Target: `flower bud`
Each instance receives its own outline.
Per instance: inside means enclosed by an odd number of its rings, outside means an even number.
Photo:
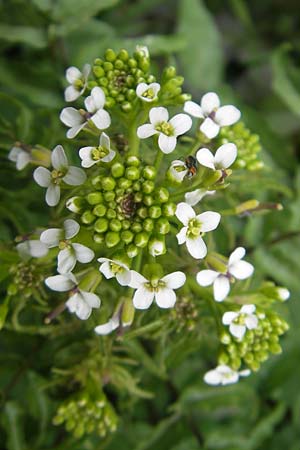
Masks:
[[[95,231],[99,233],[103,233],[103,232],[107,231],[108,227],[108,220],[105,218],[100,218],[95,222],[94,227]]]
[[[149,239],[149,235],[147,232],[143,231],[137,233],[135,237],[134,242],[137,247],[142,248],[146,247],[147,244]]]
[[[157,172],[155,168],[152,166],[145,166],[142,173],[143,177],[148,180],[154,180],[156,177]]]
[[[145,194],[149,194],[152,193],[155,187],[155,185],[153,181],[149,180],[148,180],[144,182],[143,182],[142,186],[142,190]]]
[[[112,165],[111,169],[111,173],[114,178],[119,178],[123,176],[125,171],[125,168],[122,163],[116,162]]]
[[[152,219],[150,218],[146,218],[143,222],[143,227],[145,231],[150,232],[152,231],[154,227],[154,223]]]
[[[101,181],[102,188],[106,191],[113,191],[116,185],[116,182],[114,178],[110,177],[103,177]]]
[[[126,230],[121,232],[121,240],[126,244],[130,244],[132,241],[134,237],[134,235],[130,230]]]
[[[173,217],[175,215],[176,207],[177,207],[175,203],[166,203],[162,205],[162,214],[167,217]]]
[[[156,219],[160,217],[162,212],[161,209],[162,208],[156,205],[154,205],[149,208],[149,217],[153,219]]]
[[[154,197],[156,201],[160,202],[161,203],[165,203],[168,201],[169,197],[169,192],[166,188],[162,187],[156,189]]]
[[[97,191],[95,192],[91,192],[86,196],[87,200],[90,205],[96,205],[102,202],[103,200],[103,196],[101,192]]]
[[[152,237],[149,241],[148,246],[148,250],[151,256],[152,255],[154,257],[162,255],[166,253],[166,251],[165,238],[161,236],[162,237]]]
[[[75,196],[70,198],[66,201],[66,208],[70,210],[71,212],[79,214],[83,209],[86,205],[86,202],[84,198],[83,197]]]
[[[81,215],[81,222],[87,225],[92,224],[96,217],[91,211],[87,210]]]
[[[127,254],[129,258],[133,258],[136,257],[139,251],[138,247],[137,246],[133,244],[129,244],[126,249]]]
[[[110,231],[106,233],[105,238],[105,242],[108,248],[110,248],[116,246],[120,241],[120,234],[117,232]]]
[[[129,180],[138,180],[140,177],[140,170],[136,167],[132,166],[128,166],[125,172],[125,177]]]
[[[122,325],[126,327],[130,326],[133,322],[135,313],[135,309],[133,305],[132,300],[131,298],[126,298],[124,302],[122,307],[121,320]]]
[[[106,215],[107,207],[103,204],[99,204],[95,206],[93,210],[93,214],[97,216],[98,217],[102,217]]]
[[[170,224],[167,218],[163,217],[160,217],[156,222],[155,224],[155,228],[157,232],[164,235],[168,233],[169,233],[170,229]]]
[[[133,155],[131,155],[126,158],[126,164],[127,166],[138,167],[140,166],[140,159],[137,157]]]
[[[122,226],[121,222],[117,219],[112,219],[109,223],[109,227],[111,231],[115,231],[117,232],[121,230]]]

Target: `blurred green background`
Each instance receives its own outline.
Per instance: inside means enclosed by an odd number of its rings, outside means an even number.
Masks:
[[[6,156],[16,140],[52,148],[58,143],[68,146],[58,115],[63,106],[64,72],[69,65],[81,66],[104,53],[106,48],[134,50],[136,44],[148,45],[155,67],[159,68],[167,63],[175,65],[185,78],[185,89],[198,101],[203,93],[214,90],[221,96],[223,103],[232,102],[240,108],[246,125],[261,137],[267,177],[253,176],[240,189],[259,199],[280,202],[285,207],[282,212],[242,220],[243,241],[251,254],[257,273],[289,288],[292,294],[289,304],[283,306],[283,312],[292,326],[283,343],[283,354],[270,359],[257,374],[237,385],[221,388],[204,387],[200,376],[201,353],[180,359],[167,380],[153,374],[143,383],[156,394],[153,399],[132,403],[116,434],[104,443],[94,437],[79,442],[50,425],[54,409],[46,390],[38,387],[51,382],[50,370],[47,366],[47,337],[4,331],[0,337],[0,384],[1,390],[0,449],[15,450],[86,450],[94,449],[167,450],[225,449],[230,450],[300,449],[300,337],[299,324],[300,180],[299,161],[300,127],[300,8],[297,0],[227,0],[151,0],[1,0],[0,5],[0,201],[0,241],[11,242],[15,236],[37,225],[47,225],[47,207],[40,206],[41,196],[39,188],[32,183],[30,171],[17,172]]]

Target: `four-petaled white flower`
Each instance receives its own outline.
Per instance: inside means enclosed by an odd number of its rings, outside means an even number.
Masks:
[[[184,179],[188,173],[189,170],[185,162],[181,160],[176,160],[172,161],[169,169],[169,173],[170,175],[176,182],[181,183]]]
[[[200,105],[192,101],[187,101],[184,106],[184,111],[193,116],[199,118],[204,119],[200,127],[200,129],[207,137],[211,139],[217,136],[221,127],[231,125],[238,121],[241,115],[240,111],[235,107],[231,105],[228,105],[220,107],[220,100],[217,94],[213,92],[209,92],[202,97]]]
[[[139,83],[136,89],[136,93],[138,97],[142,100],[146,102],[151,102],[155,101],[158,97],[158,93],[160,90],[160,84],[158,83],[152,83],[148,84],[144,83]]]
[[[202,188],[199,188],[193,191],[185,193],[185,203],[189,204],[190,206],[194,206],[199,203],[202,199],[204,197],[207,195],[211,195],[215,194],[216,190],[208,191],[207,190]]]
[[[108,135],[103,132],[100,137],[99,143],[99,147],[94,147],[90,146],[84,147],[79,150],[79,155],[82,160],[81,164],[83,168],[88,168],[99,162],[104,162],[106,163],[112,161],[116,154],[116,152],[110,148],[110,139]]]
[[[251,276],[255,268],[249,263],[245,261],[242,261],[242,259],[245,255],[246,251],[243,247],[239,247],[233,251],[229,257],[228,262],[226,269],[224,273],[212,270],[203,270],[197,273],[197,282],[202,286],[208,286],[213,284],[214,298],[217,302],[221,302],[226,298],[230,291],[230,282],[233,282],[235,278],[239,280],[243,280]]]
[[[207,248],[202,236],[205,233],[216,229],[219,224],[221,217],[219,213],[211,211],[207,211],[198,215],[195,212],[191,206],[186,203],[182,202],[177,205],[175,215],[182,222],[184,226],[176,236],[179,245],[185,243],[189,252],[194,258],[199,259],[204,258],[207,253]]]
[[[84,291],[78,288],[78,283],[75,277],[72,273],[68,273],[68,274],[52,276],[47,278],[45,281],[46,285],[51,289],[55,291],[62,292],[70,291],[70,296],[66,303],[67,307],[71,313],[75,313],[82,321],[88,319],[91,314],[93,308],[99,308],[101,303],[100,299],[96,294]]]
[[[227,143],[219,147],[214,155],[209,149],[205,148],[198,150],[196,157],[199,163],[204,166],[210,168],[214,170],[224,170],[231,166],[235,160],[237,156],[237,149],[235,144],[231,143]]]
[[[47,188],[46,195],[46,201],[49,206],[54,206],[58,204],[60,199],[60,185],[62,181],[72,186],[78,186],[85,182],[86,178],[86,175],[83,170],[74,166],[69,166],[68,161],[62,146],[58,145],[53,149],[51,156],[51,160],[54,170],[50,171],[43,167],[36,168],[33,174],[34,180],[41,186]]]
[[[225,312],[222,318],[222,323],[225,325],[229,325],[229,330],[232,335],[237,338],[241,340],[245,334],[247,329],[251,330],[257,328],[258,324],[258,317],[254,314],[256,309],[255,305],[251,304],[247,305],[243,305],[239,312],[231,311]]]
[[[99,270],[104,276],[108,279],[115,277],[120,285],[125,286],[129,284],[131,277],[131,272],[128,266],[122,262],[117,260],[114,260],[102,257],[97,259],[101,264]]]
[[[89,120],[100,130],[107,129],[111,123],[111,119],[109,113],[103,109],[105,104],[105,95],[103,91],[100,87],[94,87],[91,92],[91,95],[86,98],[84,102],[85,104],[86,110],[81,109],[79,111],[72,107],[67,107],[62,110],[60,115],[60,119],[64,124],[70,128],[66,134],[69,139],[74,138],[84,127],[89,125]]]
[[[94,257],[94,253],[91,249],[81,244],[71,242],[70,239],[71,239],[78,234],[80,227],[76,221],[72,219],[68,219],[64,221],[63,228],[52,228],[44,231],[40,237],[41,242],[45,244],[50,248],[59,247],[60,250],[58,254],[58,272],[64,274],[72,271],[75,266],[77,261],[83,263],[89,263]]]
[[[133,298],[133,304],[136,309],[149,309],[154,299],[159,308],[169,308],[173,307],[176,301],[176,295],[173,289],[177,289],[183,286],[186,280],[186,277],[184,273],[179,271],[169,274],[159,279],[155,279],[147,280],[144,276],[133,270],[131,272],[131,279],[128,286],[137,289]]]
[[[97,326],[94,330],[97,334],[101,335],[105,335],[109,334],[118,328],[120,324],[120,320],[119,315],[118,313],[117,315],[113,316],[109,321],[103,324]]]
[[[16,166],[17,170],[21,170],[25,168],[31,160],[31,156],[30,151],[29,151],[21,146],[19,146],[15,144],[11,149],[8,155],[8,159],[11,161],[16,163]]]
[[[29,257],[40,258],[44,256],[48,253],[48,247],[43,243],[39,240],[32,240],[28,239],[21,242],[16,245],[16,248],[20,256],[25,259]]]
[[[192,127],[192,119],[186,114],[178,114],[169,120],[169,114],[167,109],[163,107],[155,107],[150,110],[149,115],[150,123],[142,125],[137,129],[137,134],[140,139],[144,139],[157,134],[159,135],[158,142],[159,147],[163,153],[167,154],[172,152],[175,149],[177,141],[177,136],[184,134]]]
[[[65,101],[70,102],[74,101],[81,96],[85,89],[87,85],[87,81],[91,70],[91,67],[88,63],[83,66],[82,72],[77,68],[73,66],[68,68],[66,71],[66,79],[70,85],[66,88],[64,93]]]
[[[207,372],[204,376],[204,380],[207,384],[212,385],[226,385],[235,383],[239,381],[239,377],[245,377],[250,375],[250,370],[246,369],[241,371],[237,371],[233,369],[226,365],[219,365],[214,369]]]

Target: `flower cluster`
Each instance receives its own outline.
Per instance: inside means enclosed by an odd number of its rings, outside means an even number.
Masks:
[[[57,210],[50,228],[40,231],[36,239],[23,239],[18,250],[33,258],[47,257],[48,267],[53,267],[52,275],[45,279],[46,287],[63,295],[63,306],[82,320],[88,320],[93,313],[95,336],[120,335],[135,325],[135,314],[151,319],[151,314],[143,316],[141,310],[153,309],[159,315],[162,309],[174,308],[170,316],[174,324],[168,328],[181,333],[195,329],[201,318],[202,302],[213,303],[218,328],[224,329],[221,338],[223,346],[218,367],[205,373],[204,380],[211,385],[232,383],[256,369],[270,354],[279,352],[278,337],[287,330],[287,325],[276,313],[269,311],[268,292],[276,301],[288,296],[283,289],[266,283],[260,291],[249,291],[250,278],[254,272],[254,266],[244,259],[246,251],[241,245],[232,251],[228,258],[218,253],[216,247],[224,232],[221,206],[232,172],[243,167],[250,170],[257,168],[258,142],[243,125],[236,124],[242,113],[232,105],[221,106],[221,101],[216,93],[210,92],[203,95],[199,104],[190,100],[190,96],[182,93],[183,78],[178,76],[174,68],[165,68],[160,82],[149,73],[150,60],[147,48],[138,48],[132,57],[126,50],[119,51],[107,50],[103,59],[97,58],[92,68],[88,64],[81,70],[71,66],[66,73],[68,85],[65,91],[65,101],[80,101],[85,107],[66,106],[61,112],[60,119],[68,128],[67,137],[77,153],[81,168],[69,165],[65,150],[58,144],[51,153],[52,170],[42,166],[35,169],[33,176],[38,185],[46,188],[46,203]],[[54,423],[66,422],[66,428],[80,436],[95,429],[103,436],[116,427],[116,418],[103,393],[97,399],[81,393],[60,407]],[[21,169],[28,162],[22,150],[13,148],[9,156]],[[22,266],[17,273],[23,284],[27,278]],[[168,105],[177,107],[176,113],[169,114]],[[237,207],[231,210],[238,216]]]

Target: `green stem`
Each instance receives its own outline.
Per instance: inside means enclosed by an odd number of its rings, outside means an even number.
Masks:
[[[157,171],[158,171],[163,157],[163,154],[161,150],[159,149],[158,148],[156,155],[155,161],[154,162],[154,166]]]

